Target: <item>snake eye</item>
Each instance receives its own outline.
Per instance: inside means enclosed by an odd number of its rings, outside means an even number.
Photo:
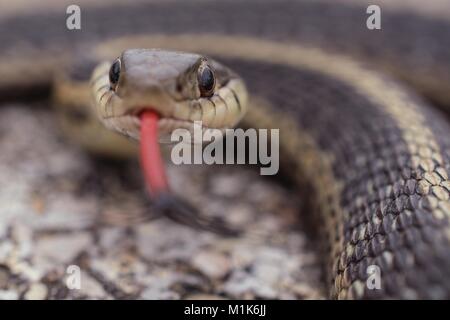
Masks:
[[[212,70],[209,66],[203,66],[205,67],[199,69],[198,74],[198,81],[200,92],[202,97],[209,97],[213,94],[215,86],[215,76]]]
[[[117,86],[119,80],[121,68],[121,63],[120,59],[116,59],[114,63],[112,64],[109,72],[109,76],[110,84],[112,89],[115,90]]]

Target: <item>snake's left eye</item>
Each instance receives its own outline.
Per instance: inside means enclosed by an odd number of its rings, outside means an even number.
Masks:
[[[110,84],[112,89],[115,90],[117,86],[119,80],[121,68],[121,63],[120,59],[116,59],[114,63],[112,64],[110,68],[109,75]]]
[[[215,86],[215,82],[216,82],[214,73],[210,67],[209,66],[205,66],[201,68],[200,68],[198,72],[198,83],[200,91],[202,97],[209,97],[213,94]]]

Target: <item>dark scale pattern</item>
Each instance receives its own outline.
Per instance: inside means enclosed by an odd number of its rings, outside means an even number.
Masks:
[[[427,119],[433,119],[432,122],[428,120],[427,125],[429,125],[439,145],[444,161],[447,174],[450,174],[450,137],[447,132],[448,124],[448,117],[444,114],[439,111],[429,108],[425,106],[423,109],[424,114],[426,115]],[[446,190],[450,193],[450,187]]]
[[[305,70],[295,70],[282,66],[224,59],[226,63],[240,72],[246,81],[251,93],[265,96],[275,106],[273,111],[294,118],[302,129],[312,134],[320,148],[334,156],[333,173],[337,180],[344,183],[339,201],[344,215],[343,230],[344,250],[334,260],[334,277],[340,284],[335,296],[349,288],[350,292],[341,297],[357,297],[370,298],[383,297],[406,298],[437,298],[450,297],[450,252],[448,211],[446,219],[435,218],[433,199],[418,192],[418,182],[421,169],[415,166],[407,143],[402,137],[402,131],[395,120],[383,110],[355,92],[354,88],[320,74]],[[367,278],[366,270],[369,265],[378,265],[382,273],[382,290],[367,290],[365,285]],[[444,141],[439,146],[444,149],[444,163],[448,169],[443,175],[449,173],[448,140],[450,132],[448,125],[442,121],[435,131]],[[437,119],[437,113],[427,112],[426,120],[433,124]],[[260,74],[270,74],[272,81],[265,80]],[[447,209],[450,202],[443,193]],[[302,150],[298,150],[298,157],[302,157]]]

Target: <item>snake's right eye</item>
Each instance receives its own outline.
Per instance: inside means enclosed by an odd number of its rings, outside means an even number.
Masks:
[[[116,59],[114,63],[112,64],[109,72],[109,76],[110,84],[112,89],[115,90],[117,86],[119,80],[121,68],[121,63],[120,59]]]

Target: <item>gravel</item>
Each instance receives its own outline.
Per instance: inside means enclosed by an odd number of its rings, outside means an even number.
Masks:
[[[168,166],[168,175],[175,193],[189,199],[207,215],[221,217],[228,223],[243,229],[245,233],[235,238],[229,238],[179,225],[164,218],[157,218],[145,196],[137,161],[110,162],[92,158],[78,147],[67,142],[61,134],[49,109],[24,105],[5,105],[0,110],[0,284],[0,299],[236,299],[319,299],[325,297],[319,260],[297,217],[300,199],[292,196],[293,191],[258,175],[258,171],[241,166]],[[80,289],[69,289],[66,284],[71,264],[79,267]]]

